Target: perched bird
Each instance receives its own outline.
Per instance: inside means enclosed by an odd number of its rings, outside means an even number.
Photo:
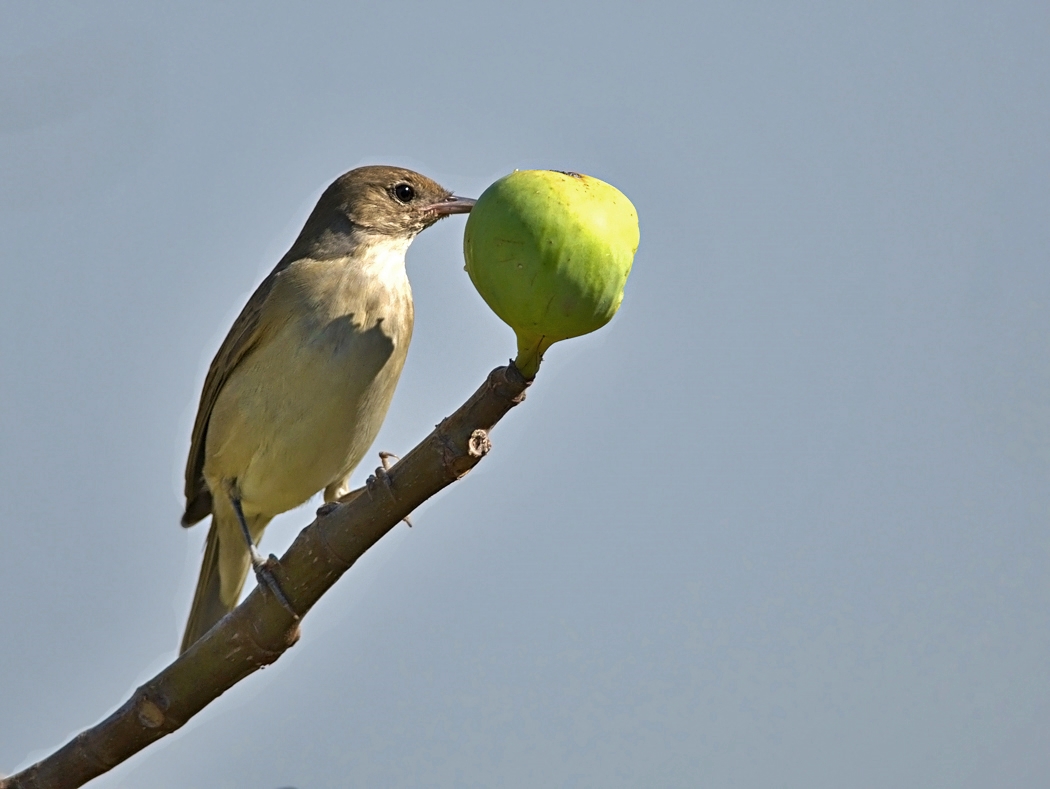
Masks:
[[[469,212],[475,201],[457,196],[417,172],[389,166],[369,166],[347,172],[326,189],[293,245],[248,300],[209,367],[194,426],[185,476],[186,509],[181,524],[188,527],[212,514],[203,563],[180,651],[185,651],[236,605],[251,564],[265,582],[265,562],[254,548],[269,521],[323,489],[325,501],[333,501],[349,490],[348,478],[376,437],[389,406],[405,360],[413,328],[414,308],[405,268],[406,249],[417,234],[447,215]]]

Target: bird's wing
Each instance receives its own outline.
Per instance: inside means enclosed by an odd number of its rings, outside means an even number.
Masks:
[[[212,411],[222,387],[236,368],[276,326],[277,317],[271,309],[263,320],[263,307],[269,297],[280,274],[290,265],[290,261],[283,260],[263,281],[252,295],[233,324],[211,364],[206,377],[193,429],[185,476],[186,509],[181,521],[183,526],[191,526],[212,513],[212,494],[207,487],[203,474],[205,455],[205,440]]]

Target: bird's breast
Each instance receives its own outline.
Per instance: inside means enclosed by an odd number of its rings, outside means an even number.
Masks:
[[[237,478],[245,509],[272,515],[301,504],[317,491],[347,476],[373,442],[387,411],[404,363],[412,333],[413,305],[402,254],[399,260],[370,259],[342,262],[301,260],[289,267],[276,284],[266,307],[278,310],[282,318],[230,377],[217,401],[207,441],[206,477]]]

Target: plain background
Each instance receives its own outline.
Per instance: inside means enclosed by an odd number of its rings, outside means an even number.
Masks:
[[[613,183],[635,201],[643,239],[620,315],[597,335],[553,347],[527,402],[495,430],[493,455],[377,546],[305,619],[302,641],[275,666],[242,682],[180,731],[93,783],[93,787],[473,786],[1030,787],[1050,784],[1050,46],[1047,2],[695,3],[209,3],[4,3],[0,39],[0,772],[24,766],[103,717],[173,657],[190,601],[206,527],[179,528],[181,475],[205,368],[245,299],[288,247],[324,186],[360,163],[406,164],[472,197],[513,168],[577,169]],[[417,306],[416,336],[394,404],[374,450],[407,451],[513,353],[513,335],[484,306],[461,268],[462,217],[423,233],[408,253]],[[310,517],[316,501],[272,525],[261,547],[280,554]]]

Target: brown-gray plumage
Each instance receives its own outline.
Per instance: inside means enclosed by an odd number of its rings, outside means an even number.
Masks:
[[[413,304],[403,261],[408,246],[416,234],[446,215],[468,212],[474,201],[456,197],[429,178],[402,168],[379,166],[354,169],[337,179],[323,194],[293,246],[251,296],[216,355],[207,374],[193,431],[186,471],[184,527],[213,515],[200,576],[181,650],[185,650],[235,606],[250,565],[249,551],[234,509],[234,499],[240,504],[248,530],[256,543],[272,517],[301,504],[321,488],[329,502],[348,491],[348,477],[375,438],[392,398],[413,331]]]

